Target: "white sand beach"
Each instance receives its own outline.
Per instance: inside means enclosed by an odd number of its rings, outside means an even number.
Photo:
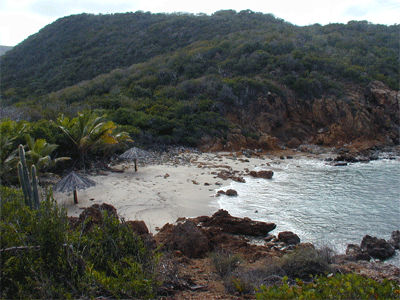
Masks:
[[[144,166],[139,166],[137,173],[132,162],[125,162],[112,167],[119,169],[124,169],[124,173],[110,172],[106,175],[87,176],[98,184],[93,187],[78,191],[78,204],[74,204],[72,192],[68,193],[55,192],[54,196],[57,201],[66,207],[70,216],[79,216],[83,208],[96,204],[106,203],[114,206],[117,210],[119,215],[127,220],[143,220],[151,232],[155,232],[167,223],[174,223],[179,217],[195,217],[203,215],[212,216],[219,208],[216,196],[217,191],[229,185],[231,180],[224,180],[216,176],[220,171],[229,169],[238,171],[238,175],[244,174],[245,169],[251,170],[260,165],[266,165],[266,169],[272,169],[267,167],[268,163],[279,158],[266,155],[255,158],[248,158],[230,153],[202,153],[183,152],[173,160],[157,164],[152,164]]]

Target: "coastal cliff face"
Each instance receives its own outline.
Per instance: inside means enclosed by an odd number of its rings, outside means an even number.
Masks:
[[[227,142],[220,139],[203,138],[200,149],[210,151],[253,149],[258,148],[268,150],[277,150],[283,147],[296,148],[301,144],[315,144],[330,147],[346,147],[357,152],[375,147],[399,145],[400,128],[399,124],[400,106],[400,92],[392,90],[382,82],[373,81],[364,89],[348,86],[345,92],[346,96],[339,100],[334,96],[311,100],[299,100],[290,95],[285,99],[274,94],[262,95],[257,100],[250,103],[247,107],[238,109],[232,108],[227,117],[230,121],[238,125],[239,129],[231,130],[227,136]],[[244,135],[246,131],[259,132],[258,137]]]

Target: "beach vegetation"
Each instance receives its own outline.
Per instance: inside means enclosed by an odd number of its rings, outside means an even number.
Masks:
[[[97,151],[105,155],[108,154],[119,147],[127,146],[127,142],[133,142],[130,138],[128,133],[124,132],[115,132],[116,126],[113,122],[106,119],[106,115],[98,116],[94,111],[83,111],[76,117],[71,119],[62,114],[56,119],[55,124],[64,132],[66,136],[72,143],[72,155],[78,155],[80,165],[84,166],[88,155]]]
[[[221,278],[225,278],[228,276],[230,276],[239,265],[242,260],[242,259],[239,255],[230,253],[228,251],[224,251],[220,250],[222,251],[216,251],[210,254],[210,258],[217,273]]]
[[[89,231],[85,226],[92,221],[90,216],[79,228],[72,229],[69,224],[65,209],[58,206],[53,199],[50,191],[38,209],[32,209],[24,203],[23,196],[20,191],[5,187],[0,187],[1,207],[0,233],[2,238],[1,243],[1,298],[7,299],[24,298],[47,299],[61,299],[100,297],[125,298],[140,298],[149,299],[154,297],[156,289],[159,283],[156,279],[155,271],[159,255],[156,250],[148,247],[143,242],[124,221],[103,211],[103,223],[92,225]]]
[[[262,286],[256,294],[256,300],[273,299],[400,299],[400,287],[396,282],[385,279],[381,282],[355,274],[338,274],[328,276],[322,275],[315,277],[312,282],[307,283],[299,279],[293,284],[288,281],[288,277],[284,277],[280,284],[268,287]]]

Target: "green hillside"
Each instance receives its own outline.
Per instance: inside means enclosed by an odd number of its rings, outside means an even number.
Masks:
[[[12,46],[0,46],[0,56],[4,55],[5,53],[13,48]]]
[[[342,138],[346,141],[360,137],[367,123],[370,131],[381,131],[376,125],[376,118],[368,115],[376,112],[366,106],[361,92],[356,100],[353,91],[360,91],[372,81],[379,80],[395,91],[399,89],[399,25],[389,26],[353,21],[346,24],[312,25],[303,27],[295,26],[271,15],[246,11],[237,12],[230,10],[217,12],[212,15],[131,13],[107,15],[76,15],[63,18],[47,26],[1,57],[2,71],[2,100],[5,105],[15,105],[28,111],[30,119],[52,118],[61,112],[72,117],[79,110],[88,109],[106,113],[116,123],[127,126],[136,139],[194,145],[204,136],[225,138],[229,129],[239,126],[245,136],[257,138],[265,132],[286,141],[294,136],[300,139],[316,136],[318,130],[343,121],[342,115],[352,114],[352,120],[366,120],[356,132]],[[310,115],[316,98],[331,102],[321,107],[336,106],[329,114],[336,114],[324,120],[318,115]],[[391,126],[385,125],[385,130],[395,130]],[[392,115],[388,122],[395,122]]]
[[[357,81],[361,74],[368,79],[377,78],[384,81],[394,88],[398,88],[398,46],[399,26],[372,25],[366,22],[351,22],[347,24],[332,24],[325,26],[316,25],[304,27],[294,26],[269,14],[256,13],[249,11],[220,11],[210,16],[185,14],[154,14],[141,12],[109,15],[94,15],[84,14],[65,17],[47,26],[2,57],[2,89],[6,99],[12,94],[18,99],[33,95],[40,95],[73,85],[118,68],[128,67],[136,63],[144,62],[157,55],[174,52],[186,46],[203,41],[209,44],[221,44],[224,40],[228,46],[221,61],[233,67],[234,72],[257,73],[266,66],[272,70],[280,67],[286,76],[292,72],[317,71],[323,74]],[[239,62],[247,65],[246,58],[252,54],[251,64],[244,69],[240,67]]]

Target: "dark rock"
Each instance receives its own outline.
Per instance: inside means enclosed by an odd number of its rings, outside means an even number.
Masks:
[[[372,258],[371,257],[367,252],[364,252],[362,251],[360,246],[353,244],[348,244],[346,251],[346,255],[343,258],[344,260],[349,261],[358,261],[363,260],[368,261]]]
[[[249,174],[250,175],[253,177],[258,178],[270,179],[272,178],[274,173],[270,169],[269,171],[265,170],[260,170],[262,171],[250,171]]]
[[[394,255],[395,253],[395,247],[383,239],[380,239],[366,235],[363,239],[361,243],[361,249],[363,252],[367,252],[372,257],[382,259],[386,259]]]
[[[232,189],[229,189],[224,193],[228,196],[237,196],[238,194],[236,190]]]
[[[346,166],[349,164],[346,162],[338,162],[340,163],[335,163],[334,166]]]
[[[355,244],[348,244],[346,251],[346,255],[351,255],[356,254],[362,252],[360,246]]]
[[[90,217],[91,217],[91,223],[96,224],[102,224],[103,220],[102,213],[102,211],[107,211],[108,215],[109,216],[113,216],[118,219],[118,216],[116,208],[111,205],[104,203],[100,205],[99,204],[95,204],[89,207],[84,209],[84,211],[80,214],[79,218],[80,222],[83,222]]]
[[[139,235],[149,234],[149,231],[147,226],[144,221],[140,221],[136,220],[134,221],[126,221],[126,222],[130,227],[133,231]]]
[[[167,251],[179,251],[189,258],[201,258],[206,256],[206,254],[213,250],[211,243],[203,233],[201,229],[197,227],[195,223],[191,220],[187,220],[183,223],[179,223],[175,226],[170,224],[165,225],[156,236],[157,243],[163,245],[163,249]]]
[[[334,161],[339,162],[344,162],[353,163],[360,162],[358,161],[360,160],[355,157],[347,154],[345,155],[341,155],[334,159]]]
[[[283,231],[285,232],[280,232],[278,235],[278,240],[281,242],[283,242],[288,245],[295,245],[300,243],[300,239],[297,235],[292,232],[288,231]]]
[[[293,138],[289,140],[286,144],[286,146],[293,149],[294,148],[298,148],[301,144],[301,140],[300,142],[297,138],[293,137]]]
[[[394,249],[400,249],[400,231],[398,230],[392,232],[391,237],[389,241],[390,244],[394,247],[396,248]]]
[[[202,217],[201,221],[203,227],[214,227],[221,228],[223,232],[227,233],[236,234],[246,235],[251,236],[268,236],[268,233],[276,228],[276,225],[273,223],[269,223],[250,220],[249,218],[241,218],[233,217],[226,211],[221,209],[215,213],[212,217]],[[194,219],[196,223],[199,220]]]
[[[239,176],[232,177],[232,180],[238,182],[245,183],[246,182],[244,178],[240,176]]]

